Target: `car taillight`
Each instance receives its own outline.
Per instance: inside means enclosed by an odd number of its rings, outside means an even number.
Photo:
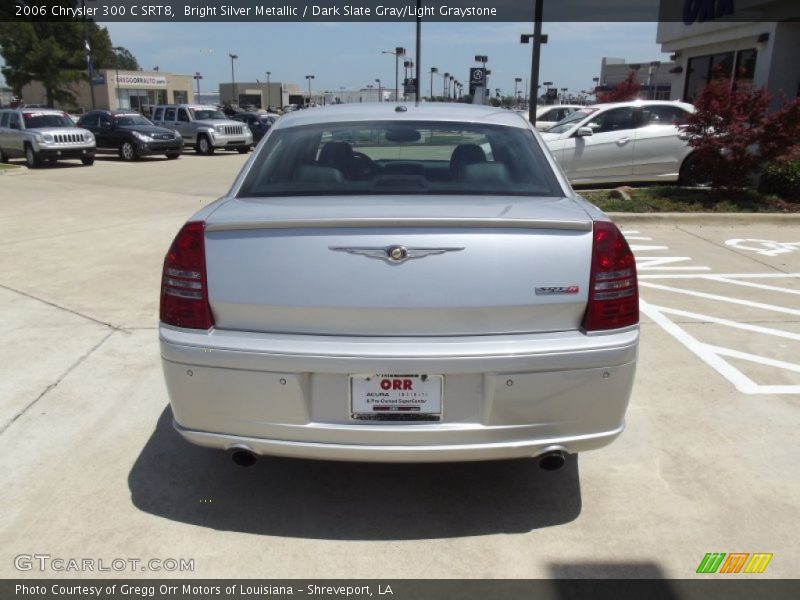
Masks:
[[[175,238],[165,258],[163,270],[160,306],[160,319],[163,323],[179,327],[209,330],[214,324],[208,300],[204,243],[204,223],[195,221],[186,223]]]
[[[621,232],[613,223],[604,221],[595,221],[593,231],[593,244],[591,273],[588,304],[584,319],[583,326],[586,331],[608,330],[634,325],[639,322],[638,289],[635,258],[627,242]]]

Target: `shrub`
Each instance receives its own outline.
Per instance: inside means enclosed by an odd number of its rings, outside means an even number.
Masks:
[[[777,195],[787,200],[800,201],[800,159],[794,160],[778,161],[767,164],[762,173],[759,188],[761,192]]]
[[[637,98],[641,86],[636,79],[636,71],[630,70],[626,79],[607,91],[597,92],[596,97],[598,103],[621,102],[633,100]]]
[[[797,151],[797,141],[800,134],[800,98],[785,102],[775,111],[768,111],[773,97],[763,88],[756,89],[746,86],[732,85],[730,78],[717,71],[714,78],[702,91],[695,102],[695,113],[689,116],[685,128],[690,137],[689,145],[694,147],[697,169],[709,178],[714,187],[737,188],[746,187],[752,175],[765,163],[785,158]]]

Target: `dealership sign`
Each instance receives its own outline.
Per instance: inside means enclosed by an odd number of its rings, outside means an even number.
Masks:
[[[156,76],[132,74],[121,74],[115,76],[116,85],[125,86],[159,87],[166,87],[167,83],[166,77],[160,76]]]

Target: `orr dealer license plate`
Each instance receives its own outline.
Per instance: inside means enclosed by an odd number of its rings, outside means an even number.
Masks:
[[[350,375],[351,409],[351,418],[358,420],[408,421],[440,421],[442,412],[443,376],[423,374],[377,374],[373,375]]]

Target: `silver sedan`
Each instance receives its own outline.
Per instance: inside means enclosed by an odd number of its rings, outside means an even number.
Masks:
[[[604,214],[575,194],[529,123],[513,112],[465,105],[414,105],[374,104],[295,112],[280,119],[242,170],[227,195],[193,215],[177,235],[164,261],[159,332],[163,367],[177,431],[192,443],[231,451],[239,464],[251,464],[258,455],[387,462],[452,461],[537,457],[544,468],[559,468],[566,454],[601,448],[621,434],[634,377],[639,336],[638,291],[634,258],[622,234]]]

